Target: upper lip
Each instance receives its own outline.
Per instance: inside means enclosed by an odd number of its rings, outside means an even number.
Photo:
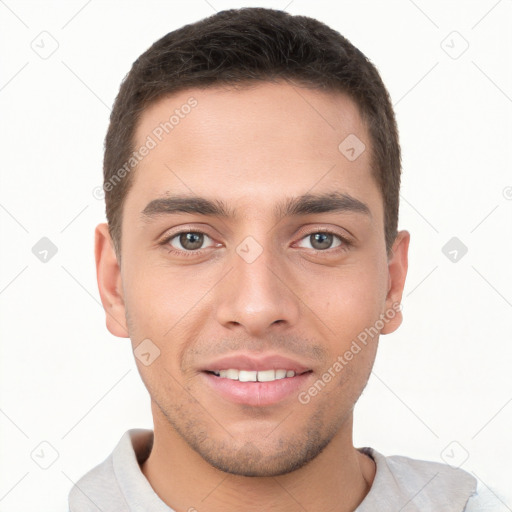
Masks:
[[[308,367],[290,358],[276,354],[258,355],[233,354],[233,355],[223,357],[212,361],[203,367],[203,371],[214,371],[234,369],[249,371],[262,371],[272,369],[279,370],[277,369],[291,370],[298,374],[311,370]]]

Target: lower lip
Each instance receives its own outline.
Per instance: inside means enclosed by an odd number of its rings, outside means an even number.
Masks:
[[[276,380],[271,382],[242,382],[226,378],[222,378],[205,372],[203,374],[211,387],[222,396],[232,402],[245,405],[256,406],[266,406],[275,404],[293,395],[297,396],[299,390],[311,376],[311,372]]]

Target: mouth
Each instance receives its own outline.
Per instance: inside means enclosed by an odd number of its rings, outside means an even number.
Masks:
[[[300,388],[306,385],[314,370],[302,364],[287,358],[276,355],[271,355],[257,358],[253,356],[232,356],[211,362],[201,372],[205,379],[207,384],[214,393],[231,403],[258,407],[274,405],[298,395]]]
[[[292,378],[298,375],[311,372],[311,370],[307,370],[304,372],[297,374],[294,370],[280,369],[275,370],[273,369],[255,371],[234,369],[226,369],[228,370],[208,371],[207,372],[220,378],[224,378],[241,382],[272,382],[287,378]]]

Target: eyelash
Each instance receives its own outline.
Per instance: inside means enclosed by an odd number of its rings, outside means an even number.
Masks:
[[[349,239],[335,232],[325,229],[320,229],[309,232],[300,238],[300,241],[316,233],[328,234],[332,235],[340,239],[342,245],[324,250],[310,249],[318,253],[327,253],[332,250],[339,251],[347,251],[353,244]],[[186,234],[190,233],[206,235],[208,238],[213,239],[207,233],[197,230],[186,229],[172,234],[172,235],[166,237],[158,244],[165,247],[172,240],[182,234]],[[191,257],[196,256],[205,249],[197,249],[192,251],[178,250],[170,246],[172,248],[168,249],[168,253],[180,256]]]

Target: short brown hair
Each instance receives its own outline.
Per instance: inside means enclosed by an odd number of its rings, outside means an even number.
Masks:
[[[241,86],[259,81],[283,80],[313,89],[346,93],[357,105],[371,137],[372,172],[381,190],[384,206],[386,247],[389,252],[397,233],[401,164],[400,149],[395,118],[389,95],[375,66],[341,34],[315,19],[266,8],[244,8],[225,10],[195,23],[186,25],[162,37],[137,59],[122,83],[111,113],[110,122],[105,141],[104,168],[104,184],[107,220],[117,256],[120,261],[122,213],[125,198],[132,182],[132,173],[126,172],[126,164],[134,150],[134,136],[138,122],[145,108],[162,97],[188,88],[231,85]]]

